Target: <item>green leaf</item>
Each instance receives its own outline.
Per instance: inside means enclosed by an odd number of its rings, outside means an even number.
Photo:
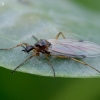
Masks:
[[[39,39],[46,39],[55,38],[58,32],[62,31],[66,37],[67,38],[82,39],[92,41],[98,43],[100,43],[100,15],[98,12],[94,12],[85,7],[73,2],[65,0],[54,0],[53,2],[49,0],[27,0],[29,1],[23,0],[19,0],[13,1],[15,0],[9,0],[11,1],[4,0],[5,5],[4,6],[0,6],[0,48],[8,48],[14,46],[15,46],[20,43],[24,42],[28,43],[32,45],[37,42],[32,38],[32,35],[36,36]],[[56,75],[56,77],[99,77],[100,75],[99,73],[92,69],[79,63],[73,61],[68,59],[65,59],[50,57],[50,61],[51,61],[55,71]],[[19,68],[16,70],[22,72],[39,75],[46,76],[52,76],[53,78],[53,72],[50,66],[47,61],[43,55],[39,56],[41,57],[34,57]],[[28,54],[20,51],[23,49],[20,47],[12,50],[6,50],[8,51],[2,50],[0,52],[0,66],[12,70],[33,54],[32,52]],[[100,70],[100,57],[96,57],[98,58],[91,58],[79,59],[81,60],[88,63],[89,64],[99,70]]]

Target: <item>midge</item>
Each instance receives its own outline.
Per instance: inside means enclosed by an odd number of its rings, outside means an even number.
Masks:
[[[92,42],[80,40],[68,39],[66,39],[62,32],[59,32],[55,38],[56,39],[51,39],[47,40],[43,39],[38,40],[37,38],[33,36],[37,41],[34,45],[30,45],[26,43],[23,43],[19,44],[16,46],[10,48],[4,49],[0,49],[1,50],[10,50],[12,49],[20,46],[24,48],[25,49],[21,50],[27,53],[30,53],[28,52],[33,51],[33,55],[32,55],[23,62],[12,71],[12,73],[14,73],[16,69],[23,65],[26,61],[30,60],[31,58],[35,56],[39,56],[41,52],[43,55],[44,53],[44,57],[45,56],[53,71],[54,76],[55,78],[55,71],[52,65],[52,64],[49,59],[49,56],[53,56],[61,58],[68,58],[75,61],[87,66],[91,68],[100,73],[100,71],[86,63],[75,58],[82,58],[91,57],[95,57],[100,56],[100,45],[97,44]],[[58,39],[58,38],[61,34],[64,39]]]

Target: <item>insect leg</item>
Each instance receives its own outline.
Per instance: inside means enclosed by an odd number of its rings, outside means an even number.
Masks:
[[[100,73],[100,71],[86,63],[82,61],[78,60],[74,58],[69,58],[71,59],[82,64],[91,68]]]
[[[47,55],[45,55],[46,58],[53,71],[54,75],[55,78],[55,71],[52,65],[52,64],[49,59]]]
[[[23,65],[26,61],[30,60],[31,58],[35,56],[35,54],[32,55],[22,63],[13,70],[12,73],[13,73],[13,75],[17,68],[18,68]]]
[[[33,35],[32,37],[37,41],[39,41],[39,39],[38,39]]]
[[[58,39],[61,34],[62,36],[65,40],[65,37],[63,33],[61,32],[60,32],[56,35],[55,39]]]
[[[30,44],[24,43],[20,43],[22,44],[19,44],[15,46],[10,48],[0,49],[1,50],[11,50],[12,49],[20,46],[25,47],[21,45],[25,44],[24,45],[28,46]]]

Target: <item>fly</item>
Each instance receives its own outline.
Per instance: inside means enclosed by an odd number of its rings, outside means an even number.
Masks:
[[[13,74],[16,70],[18,68],[33,57],[35,56],[39,56],[41,52],[44,56],[45,56],[49,64],[53,71],[54,76],[55,78],[55,71],[51,62],[49,59],[49,56],[53,56],[61,58],[68,58],[75,61],[80,63],[91,68],[100,73],[100,71],[88,64],[84,62],[77,59],[78,58],[94,57],[100,56],[100,45],[97,44],[93,42],[81,40],[70,39],[66,39],[62,32],[59,32],[55,38],[56,39],[51,39],[47,40],[43,39],[38,40],[35,36],[33,36],[37,41],[34,45],[30,45],[27,43],[22,43],[10,48],[2,49],[0,49],[1,50],[11,50],[17,47],[21,47],[20,46],[24,48],[25,49],[21,50],[27,53],[30,53],[28,52],[33,51],[33,54],[18,66],[12,71]],[[63,39],[58,39],[60,35],[62,35]]]

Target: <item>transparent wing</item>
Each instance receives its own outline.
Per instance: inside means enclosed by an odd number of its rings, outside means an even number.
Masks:
[[[100,56],[100,45],[97,44],[89,41],[76,40],[70,39],[49,39],[48,41],[52,44],[50,48],[49,47],[49,51],[50,51],[52,55],[56,55],[56,56],[60,55],[72,57],[78,58],[91,57],[95,57]]]

